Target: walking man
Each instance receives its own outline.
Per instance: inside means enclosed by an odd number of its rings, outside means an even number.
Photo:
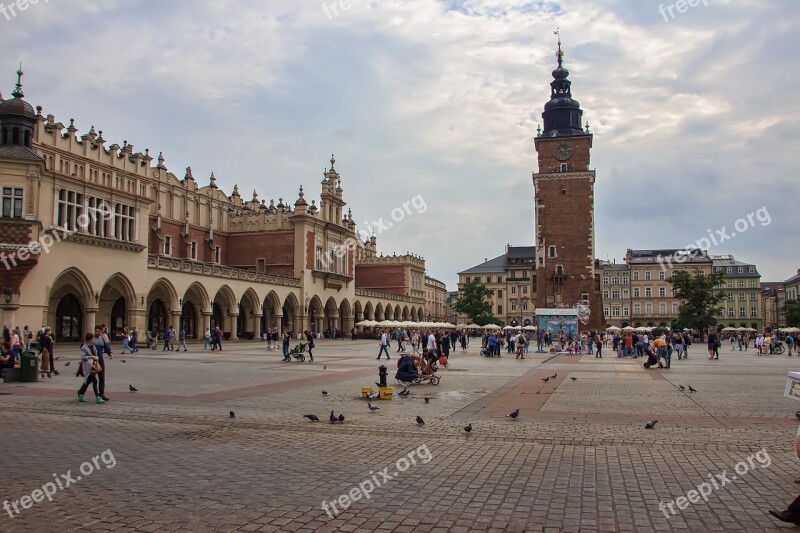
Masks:
[[[376,359],[380,360],[383,353],[385,353],[388,361],[390,358],[388,350],[389,340],[388,335],[384,329],[380,339],[380,349],[378,357]]]

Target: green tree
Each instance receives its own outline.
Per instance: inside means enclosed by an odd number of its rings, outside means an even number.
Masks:
[[[786,321],[788,327],[800,327],[800,300],[791,300],[786,302],[785,307]]]
[[[707,275],[698,270],[693,272],[683,271],[676,272],[667,281],[671,283],[677,299],[682,300],[677,321],[689,328],[699,331],[703,335],[708,327],[716,326],[720,304],[727,296],[716,289],[723,280],[723,274],[717,271]]]
[[[493,315],[483,315],[476,318],[474,322],[480,326],[484,326],[488,324],[495,324],[501,326],[505,325],[503,321],[497,317]]]
[[[488,317],[494,318],[491,313],[492,309],[491,303],[487,299],[493,292],[478,282],[474,280],[464,284],[459,293],[454,308],[458,313],[465,315],[472,321],[479,325],[484,325],[490,322],[483,321]]]

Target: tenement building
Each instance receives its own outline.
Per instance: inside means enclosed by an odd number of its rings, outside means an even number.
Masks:
[[[731,255],[711,255],[713,270],[723,275],[723,279],[717,289],[726,296],[720,306],[720,311],[718,317],[719,324],[731,327],[750,327],[762,332],[764,324],[762,316],[760,291],[761,283],[760,276],[755,265],[738,261]]]
[[[235,185],[230,195],[224,193],[213,173],[201,184],[187,167],[181,178],[169,170],[163,156],[137,151],[128,142],[110,144],[93,126],[82,135],[72,118],[67,126],[24,101],[20,72],[10,99],[0,98],[0,186],[3,190],[0,217],[0,303],[4,325],[37,328],[44,323],[54,327],[57,341],[76,341],[102,323],[116,336],[125,328],[160,329],[171,325],[185,329],[189,338],[200,336],[206,328],[219,326],[230,339],[259,337],[267,328],[286,328],[293,332],[334,330],[347,331],[360,319],[418,320],[426,318],[424,260],[412,255],[384,257],[378,254],[375,237],[362,239],[345,201],[342,181],[333,157],[322,178],[320,197],[309,201],[302,185],[291,199],[260,200],[257,191],[245,199]]]

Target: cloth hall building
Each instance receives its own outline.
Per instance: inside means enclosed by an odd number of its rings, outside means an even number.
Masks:
[[[173,326],[185,329],[189,338],[201,337],[206,328],[218,326],[232,339],[260,337],[265,328],[286,328],[292,332],[336,330],[348,332],[358,320],[425,320],[425,261],[414,254],[379,256],[375,236],[361,239],[343,194],[342,181],[333,157],[322,178],[320,199],[308,201],[301,185],[295,201],[260,201],[256,192],[246,200],[235,185],[230,196],[221,190],[213,173],[201,185],[188,167],[180,178],[166,167],[164,156],[135,151],[132,144],[109,144],[93,126],[82,136],[72,119],[67,126],[24,101],[20,70],[10,99],[0,98],[0,187],[3,191],[0,218],[0,305],[4,325],[37,328],[43,323],[53,326],[58,341],[78,341],[96,325],[105,324],[114,336],[133,326],[140,330]]]

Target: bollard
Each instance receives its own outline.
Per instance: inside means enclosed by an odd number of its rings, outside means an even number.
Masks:
[[[379,367],[379,382],[380,386],[384,388],[387,387],[387,368],[384,364]]]

